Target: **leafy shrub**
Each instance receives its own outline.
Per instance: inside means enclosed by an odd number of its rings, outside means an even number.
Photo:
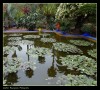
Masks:
[[[90,23],[86,23],[85,25],[84,23],[81,29],[82,32],[85,32],[91,34],[92,33],[94,29],[94,25]]]

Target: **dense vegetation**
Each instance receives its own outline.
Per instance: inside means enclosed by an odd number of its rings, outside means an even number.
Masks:
[[[3,4],[3,18],[4,22],[3,23],[5,28],[9,28],[13,26],[17,26],[17,28],[22,27],[27,28],[29,30],[33,30],[37,28],[44,28],[50,30],[56,29],[56,23],[60,22],[60,30],[65,31],[63,32],[78,34],[86,33],[90,34],[94,36],[96,36],[96,4],[94,3],[69,3],[47,4],[29,4],[18,4],[14,3],[14,4],[9,3],[7,4]]]

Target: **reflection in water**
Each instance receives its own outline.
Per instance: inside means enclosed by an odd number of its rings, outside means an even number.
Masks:
[[[40,38],[36,39],[34,39],[34,47],[40,47],[41,45]]]
[[[18,46],[18,50],[21,51],[22,49],[22,48],[19,44]]]
[[[6,76],[5,77],[6,81],[7,80],[6,84],[9,85],[13,85],[13,84],[18,82],[18,80],[17,71],[16,73],[12,72],[14,73],[10,73]]]
[[[49,69],[48,67],[48,76],[51,77],[56,77],[57,71],[56,73],[56,68],[54,66],[54,56],[56,55],[53,55],[53,60],[52,65]],[[54,53],[54,48],[53,51]]]
[[[12,58],[17,57],[16,51],[15,49],[14,55],[13,53]]]
[[[44,64],[45,62],[45,57],[38,56],[39,63]]]
[[[26,76],[29,78],[31,78],[34,74],[34,72],[30,67],[26,69],[28,70],[25,71]]]
[[[68,70],[66,68],[68,67],[64,66],[56,65],[57,67],[57,71],[60,73],[64,73]]]
[[[29,66],[25,71],[26,76],[29,78],[31,78],[34,74],[34,72]],[[27,52],[31,47],[31,45],[27,45]],[[28,54],[26,54],[28,57],[28,62],[30,62],[30,59]]]
[[[4,54],[4,57],[6,57],[10,54]]]
[[[56,70],[57,69],[53,67],[55,66],[51,66],[48,70],[48,76],[51,77],[56,77],[56,72],[57,74]]]

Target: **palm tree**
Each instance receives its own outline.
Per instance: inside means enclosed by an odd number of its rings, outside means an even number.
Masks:
[[[43,7],[41,9],[44,16],[46,16],[47,25],[47,29],[48,28],[50,24],[51,24],[55,17],[56,9],[57,11],[57,5],[59,4],[42,4],[44,5],[40,7]],[[51,20],[52,18],[52,22]]]

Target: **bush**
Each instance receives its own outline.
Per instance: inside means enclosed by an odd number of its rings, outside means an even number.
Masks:
[[[82,32],[85,32],[91,34],[93,33],[95,28],[93,24],[89,23],[85,24],[84,23],[81,29]]]

